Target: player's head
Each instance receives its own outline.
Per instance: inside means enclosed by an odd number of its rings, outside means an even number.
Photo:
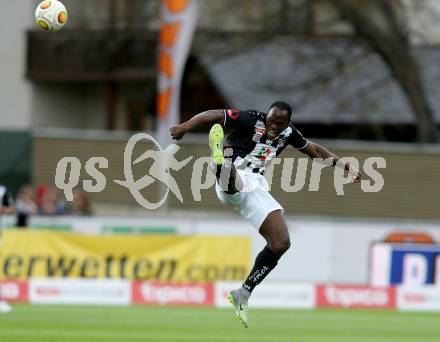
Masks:
[[[286,103],[281,101],[277,101],[272,104],[269,108],[266,120],[266,130],[268,138],[272,139],[278,136],[283,130],[287,128],[290,122],[292,113],[292,108]]]

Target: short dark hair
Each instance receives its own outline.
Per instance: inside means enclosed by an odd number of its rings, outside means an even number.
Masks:
[[[292,110],[291,106],[287,103],[282,101],[277,101],[273,103],[272,103],[269,108],[269,111],[273,108],[275,107],[281,110],[283,110],[287,111],[289,119],[290,121],[292,114]]]

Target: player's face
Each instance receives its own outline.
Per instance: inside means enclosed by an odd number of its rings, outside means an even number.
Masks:
[[[277,137],[282,131],[288,127],[289,122],[289,118],[287,110],[282,110],[276,107],[272,107],[268,113],[266,120],[266,132],[268,139],[273,139]]]

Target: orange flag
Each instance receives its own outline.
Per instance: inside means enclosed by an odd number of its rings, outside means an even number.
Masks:
[[[185,65],[191,46],[193,37],[197,23],[198,11],[197,0],[162,0],[159,57],[158,98],[157,101],[157,139],[162,146],[166,147],[171,141],[169,133],[169,128],[180,121],[180,92],[183,73]]]

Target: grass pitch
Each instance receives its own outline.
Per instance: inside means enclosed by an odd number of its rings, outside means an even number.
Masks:
[[[161,342],[182,341],[189,342],[193,341],[214,342],[240,341],[255,342],[263,341],[274,342],[319,342],[323,341],[338,342],[436,342],[440,341],[440,314],[432,313],[403,313],[391,311],[333,310],[300,311],[282,310],[265,310],[249,309],[250,326],[247,330],[241,326],[232,309],[157,307],[111,307],[15,305],[12,313],[0,315],[0,342],[26,342],[103,341],[107,342],[120,341],[148,341]]]

